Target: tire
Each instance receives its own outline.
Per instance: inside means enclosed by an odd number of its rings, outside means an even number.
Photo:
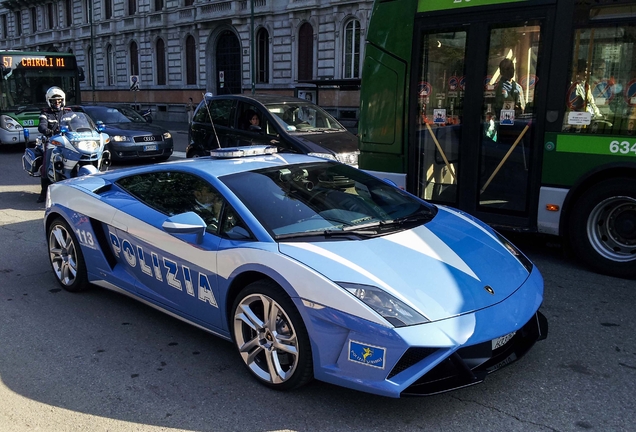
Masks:
[[[87,289],[89,285],[85,261],[77,238],[64,220],[57,218],[53,222],[48,229],[47,235],[48,239],[49,259],[54,273],[58,281],[64,289],[70,292],[79,292]]]
[[[569,221],[569,241],[574,253],[580,260],[599,273],[626,278],[636,278],[636,179],[626,178],[618,178],[600,182],[583,193],[574,205]]]
[[[313,363],[310,343],[306,328],[298,311],[292,301],[283,290],[272,282],[261,280],[250,284],[241,291],[233,304],[230,327],[235,345],[245,365],[255,378],[264,385],[277,390],[292,390],[302,386],[313,379]],[[272,312],[276,313],[275,323],[265,317]]]

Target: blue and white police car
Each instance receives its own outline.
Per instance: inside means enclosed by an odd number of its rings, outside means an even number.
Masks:
[[[260,382],[275,389],[290,390],[316,379],[357,390],[392,397],[433,394],[481,382],[486,375],[518,359],[547,334],[547,319],[538,311],[543,299],[543,281],[539,271],[518,249],[490,227],[455,209],[432,205],[362,171],[337,162],[296,154],[278,154],[273,147],[245,147],[216,150],[208,157],[122,169],[55,183],[49,187],[44,221],[51,265],[58,282],[73,293],[93,285],[121,292],[234,343],[247,369]]]

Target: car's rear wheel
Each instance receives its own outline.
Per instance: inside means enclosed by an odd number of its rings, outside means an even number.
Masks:
[[[79,244],[76,237],[65,221],[60,218],[56,218],[48,229],[48,246],[50,263],[58,281],[64,289],[70,292],[78,292],[84,290],[89,286],[87,272],[83,255]]]
[[[244,288],[237,297],[232,308],[232,321],[231,327],[234,342],[248,370],[264,385],[279,390],[292,390],[305,384],[313,378],[313,368],[311,348],[307,331],[300,314],[291,300],[281,288],[268,281],[257,281]]]
[[[619,178],[600,182],[584,192],[574,206],[571,215],[569,227],[569,240],[573,250],[579,259],[600,273],[621,277],[636,277],[636,180],[628,178]]]

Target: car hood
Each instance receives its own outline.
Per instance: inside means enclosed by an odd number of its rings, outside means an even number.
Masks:
[[[289,242],[279,244],[281,253],[294,258],[333,281],[375,286],[383,289],[416,309],[431,321],[435,321],[476,311],[500,302],[516,291],[529,276],[528,270],[501,243],[491,229],[468,217],[441,207],[436,217],[426,224],[416,228],[380,237],[361,240],[313,242],[309,243]]]
[[[113,123],[105,124],[105,132],[110,133],[108,134],[124,131],[128,132],[133,131],[152,134],[155,135],[161,135],[167,131],[167,130],[159,126],[149,124],[139,123],[135,123],[132,122],[128,123]]]
[[[316,144],[323,148],[329,149],[335,153],[350,153],[358,150],[358,141],[357,137],[349,132],[345,131],[343,132],[319,132],[304,134],[294,134],[293,136],[311,148],[315,148],[316,147],[310,144]]]

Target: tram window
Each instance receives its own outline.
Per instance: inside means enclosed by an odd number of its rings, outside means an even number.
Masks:
[[[573,57],[570,70],[570,80],[566,93],[566,103],[563,127],[564,132],[603,134],[636,134],[636,47],[634,41],[636,37],[636,26],[605,27],[575,29]]]

